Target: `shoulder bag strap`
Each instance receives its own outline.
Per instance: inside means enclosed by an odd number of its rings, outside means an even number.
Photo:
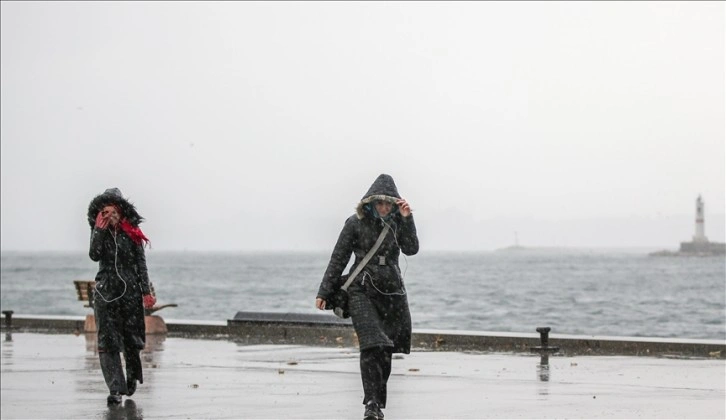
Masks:
[[[347,291],[347,289],[355,278],[366,265],[380,246],[385,238],[389,230],[389,225],[385,225],[384,229],[379,236],[376,242],[373,246],[368,252],[363,259],[355,269],[349,276],[346,282],[341,288],[342,290]]]

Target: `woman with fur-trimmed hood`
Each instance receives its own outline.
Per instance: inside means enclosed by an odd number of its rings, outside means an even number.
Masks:
[[[107,399],[108,404],[120,404],[123,395],[131,396],[136,390],[137,382],[143,383],[142,366],[139,352],[145,347],[145,335],[144,308],[152,308],[156,300],[151,293],[144,249],[149,240],[138,226],[143,220],[132,203],[124,198],[119,188],[111,188],[93,198],[88,209],[87,217],[91,230],[89,257],[99,263],[99,270],[95,278],[94,301],[94,310],[97,327],[98,350],[102,372],[110,393]],[[124,355],[126,372],[125,378],[120,357],[122,351]]]
[[[399,264],[399,254],[412,255],[418,253],[419,245],[414,220],[409,204],[399,194],[391,175],[381,174],[374,182],[356,207],[356,213],[347,219],[336,243],[317,295],[316,304],[317,309],[326,309],[326,302],[336,290],[341,288],[341,276],[350,259],[351,254],[355,254],[354,270],[374,245],[385,226],[389,225],[389,230],[377,251],[352,282],[347,290],[349,298],[349,312],[359,341],[361,374],[364,391],[364,420],[383,420],[382,409],[386,407],[387,383],[391,370],[392,353],[410,353],[412,326],[405,288]]]

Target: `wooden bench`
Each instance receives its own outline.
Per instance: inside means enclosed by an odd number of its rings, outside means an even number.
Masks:
[[[95,281],[83,280],[73,280],[76,289],[78,300],[88,302],[83,307],[93,308],[93,289],[95,286]]]
[[[177,307],[177,303],[171,303],[162,305],[155,304],[151,309],[144,308],[145,313],[146,333],[163,333],[167,332],[165,323],[161,317],[152,314],[167,307]],[[73,281],[77,294],[78,301],[88,302],[83,307],[93,308],[94,302],[94,294],[93,292],[96,282],[92,280],[75,280]],[[94,314],[87,314],[84,329],[85,332],[97,332]],[[156,296],[153,284],[150,284],[151,295]]]

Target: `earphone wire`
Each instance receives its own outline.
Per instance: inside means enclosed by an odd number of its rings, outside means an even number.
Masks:
[[[110,232],[113,238],[115,246],[114,259],[114,264],[115,270],[117,275],[124,285],[124,289],[121,295],[111,300],[107,300],[98,289],[97,283],[94,287],[95,291],[98,293],[102,300],[108,303],[114,302],[124,296],[127,290],[127,283],[120,274],[118,270],[117,262],[118,258],[118,243],[116,238],[117,234]]]
[[[392,231],[394,240],[399,249],[401,249],[401,247],[397,240],[397,236],[396,234],[397,232],[395,228],[388,224],[382,219],[381,220],[385,226],[386,225],[390,227],[388,228]],[[404,270],[402,274],[401,275],[401,280],[405,279],[405,275],[408,267],[408,264],[406,256],[402,251],[401,254],[403,257],[405,264]]]
[[[401,288],[402,292],[395,292],[387,293],[380,290],[375,284],[371,275],[366,271],[364,271],[363,276],[363,284],[367,275],[371,285],[381,294],[389,296],[397,295],[400,296],[404,296],[407,294],[403,281],[408,265],[407,260],[405,254],[401,253],[403,255],[406,266],[403,274],[401,274]],[[387,223],[381,218],[381,222],[390,229],[393,235],[394,240],[399,249],[401,248],[397,240],[396,233],[396,229]]]

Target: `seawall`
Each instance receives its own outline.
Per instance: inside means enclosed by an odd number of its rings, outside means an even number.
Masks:
[[[350,320],[342,320],[327,314],[258,313],[238,312],[231,320],[219,321],[165,320],[169,336],[226,340],[254,344],[294,344],[357,347],[357,339]],[[608,355],[703,358],[726,358],[726,341],[676,338],[596,336],[556,334],[556,326],[550,326],[553,330],[548,336],[548,346],[558,347],[558,351],[549,351],[554,355]],[[537,353],[532,349],[542,345],[542,334],[536,332],[530,333],[413,329],[412,348],[417,351],[445,351]],[[81,316],[17,315],[12,316],[9,327],[7,318],[1,323],[3,332],[30,332],[83,334],[86,318]]]

